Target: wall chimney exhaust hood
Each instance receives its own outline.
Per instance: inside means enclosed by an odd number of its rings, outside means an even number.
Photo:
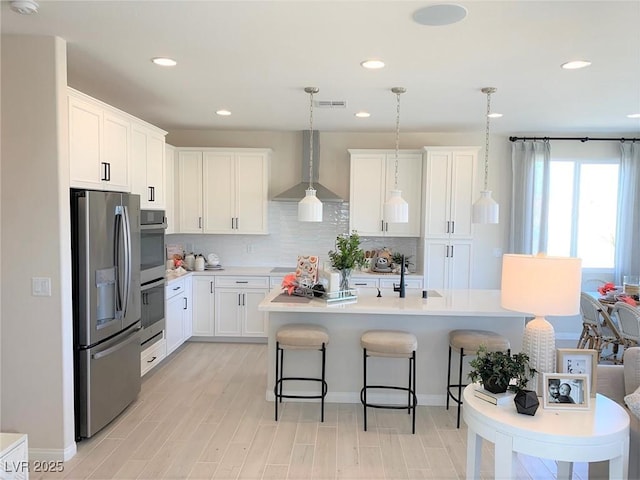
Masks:
[[[281,193],[273,197],[272,201],[297,202],[304,198],[309,187],[309,166],[310,162],[309,141],[310,130],[303,130],[302,170],[302,181],[296,185]],[[312,177],[313,187],[316,191],[316,197],[323,202],[343,202],[343,199],[318,182],[319,174],[319,131],[313,130],[313,148],[314,156]]]

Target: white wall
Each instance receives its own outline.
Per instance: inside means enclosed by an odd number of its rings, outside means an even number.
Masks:
[[[288,236],[288,232],[299,232],[301,241],[305,243],[306,233],[313,233],[320,241],[319,255],[326,254],[326,237],[330,238],[335,232],[342,233],[347,231],[349,223],[325,223],[310,230],[290,215],[286,206],[270,205],[270,215],[283,215],[285,220],[278,220],[282,227],[277,232],[284,232],[278,239],[262,237],[242,238],[239,246],[236,238],[221,236],[178,236],[174,241],[192,243],[195,250],[202,249],[204,254],[210,250],[227,254],[223,260],[235,265],[243,265],[254,260],[258,266],[271,263],[289,265],[293,262],[288,258],[299,252],[290,248],[296,239]],[[270,197],[274,196],[299,182],[301,178],[302,132],[211,131],[203,130],[173,130],[167,137],[167,142],[177,147],[268,147],[273,149],[270,185]],[[489,186],[500,205],[500,225],[475,225],[472,288],[500,288],[501,258],[494,256],[494,249],[503,250],[507,244],[508,224],[510,214],[511,184],[511,148],[507,136],[491,136],[489,167]],[[360,149],[372,148],[395,149],[395,132],[370,133],[334,132],[320,132],[320,160],[319,182],[345,199],[349,199],[349,148]],[[420,149],[424,146],[481,146],[477,169],[479,173],[476,184],[476,192],[483,184],[484,132],[462,133],[416,133],[408,132],[400,135],[400,149]],[[389,246],[415,256],[417,240],[377,238],[366,239],[368,246]],[[250,242],[254,252],[248,255],[246,246]],[[328,229],[323,236],[316,228]],[[333,211],[335,207],[327,205],[325,209]],[[241,249],[244,255],[237,256]]]
[[[66,43],[61,39],[50,37],[3,36],[1,41],[2,123],[1,152],[2,156],[1,197],[1,296],[1,430],[5,432],[21,432],[29,435],[30,458],[69,459],[75,452],[73,410],[73,367],[70,257],[69,170],[67,138],[66,73]],[[48,297],[31,296],[31,281],[33,277],[51,277],[52,295]]]

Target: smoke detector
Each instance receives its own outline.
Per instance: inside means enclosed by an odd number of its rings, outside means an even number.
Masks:
[[[35,0],[12,0],[10,3],[10,7],[13,11],[23,15],[29,15],[35,13],[37,13],[39,5]]]

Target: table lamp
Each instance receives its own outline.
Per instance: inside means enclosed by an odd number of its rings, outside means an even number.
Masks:
[[[533,384],[538,395],[542,395],[542,373],[556,371],[555,362],[556,357],[554,328],[544,317],[548,315],[574,315],[579,313],[581,278],[581,258],[553,257],[542,254],[528,255],[505,254],[503,258],[502,277],[502,308],[532,314],[536,318],[526,323],[521,351],[529,356],[531,367],[536,369],[538,373],[533,377]]]

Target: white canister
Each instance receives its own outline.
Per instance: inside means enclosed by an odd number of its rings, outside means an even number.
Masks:
[[[169,270],[173,270],[175,267],[174,260],[172,259],[168,259],[166,262],[166,269]]]
[[[205,269],[205,261],[203,256],[197,256],[195,259],[195,271],[204,271]]]
[[[186,269],[191,271],[194,270],[195,264],[195,256],[191,253],[185,256],[185,263]]]

